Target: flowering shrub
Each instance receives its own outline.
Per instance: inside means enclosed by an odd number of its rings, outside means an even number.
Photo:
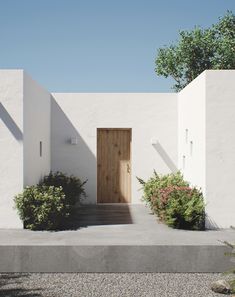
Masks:
[[[196,230],[204,230],[205,226],[205,207],[202,193],[198,189],[189,187],[189,183],[183,180],[183,176],[179,172],[175,174],[169,174],[164,176],[160,176],[156,174],[146,182],[141,179],[138,179],[143,186],[144,192],[143,198],[151,208],[156,215],[169,226],[174,228]]]
[[[143,188],[143,197],[142,197],[145,202],[151,206],[152,201],[152,197],[156,195],[159,190],[164,189],[171,186],[185,187],[189,186],[189,183],[184,180],[182,175],[180,172],[167,174],[168,175],[160,175],[155,172],[157,171],[154,171],[153,176],[149,178],[146,182],[142,179],[137,177],[138,181],[139,181]]]
[[[159,190],[157,196],[153,196],[152,201],[152,209],[159,217],[162,220],[169,226],[174,228],[183,229],[199,230],[203,230],[205,225],[205,220],[204,203],[202,194],[199,190],[195,188],[185,187],[172,186],[164,189]]]

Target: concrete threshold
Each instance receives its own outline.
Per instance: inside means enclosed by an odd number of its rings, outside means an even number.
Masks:
[[[234,268],[235,264],[229,256],[223,254],[232,250],[221,242],[226,241],[235,243],[235,232],[231,230],[207,231],[196,231],[174,230],[158,222],[144,205],[135,205],[101,206],[103,205],[84,207],[79,215],[78,223],[81,227],[75,230],[55,232],[20,230],[10,230],[4,229],[0,230],[0,272],[221,272]]]

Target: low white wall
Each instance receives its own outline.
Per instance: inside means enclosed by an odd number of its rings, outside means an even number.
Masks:
[[[22,191],[23,187],[23,70],[0,70],[0,228],[22,228],[22,224],[13,208],[14,204],[13,199],[16,194]]]
[[[73,94],[65,93],[61,94],[57,93],[53,93],[54,101],[52,98],[52,142],[51,167],[53,171],[60,170],[77,176],[84,180],[88,178],[86,186],[86,191],[88,195],[87,203],[96,203],[97,176],[96,159],[96,128],[132,128],[132,203],[139,203],[141,195],[140,186],[137,181],[136,176],[146,179],[152,175],[154,169],[160,173],[166,173],[176,169],[177,161],[177,94],[125,93],[101,93],[97,94],[93,93],[77,93]],[[78,137],[78,145],[70,145],[70,137]],[[159,141],[156,146],[151,145],[150,141],[153,137]]]
[[[24,108],[23,106],[24,117],[24,186],[33,185],[39,182],[42,177],[50,172],[51,154],[51,106],[51,95],[33,80],[24,72]],[[40,157],[40,141],[42,144],[42,154]]]
[[[235,70],[220,70],[216,71],[206,71],[206,157],[206,185],[207,211],[211,221],[211,223],[219,227],[229,228],[231,225],[235,226],[235,192],[233,187],[235,180]]]

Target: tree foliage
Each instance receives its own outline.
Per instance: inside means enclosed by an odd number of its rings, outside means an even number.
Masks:
[[[235,69],[235,16],[232,12],[228,11],[223,18],[219,18],[218,22],[207,29],[203,29],[199,27],[195,27],[192,31],[180,31],[178,43],[158,49],[156,61],[155,62],[156,66],[155,71],[157,75],[166,77],[172,77],[176,82],[172,89],[179,91],[182,89],[206,69]]]

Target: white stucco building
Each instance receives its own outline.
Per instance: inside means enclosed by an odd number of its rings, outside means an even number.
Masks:
[[[0,77],[0,228],[22,228],[22,224],[13,208],[13,196],[23,190],[24,186],[35,184],[50,171],[60,171],[78,176],[83,180],[88,179],[86,190],[88,196],[87,203],[116,203],[121,202],[140,203],[141,193],[136,176],[146,179],[152,175],[154,169],[160,173],[167,173],[180,169],[191,184],[201,188],[205,196],[208,226],[214,226],[225,228],[235,225],[235,196],[233,188],[235,177],[235,70],[205,71],[182,91],[177,93],[50,93],[37,84],[22,70],[0,70]]]

